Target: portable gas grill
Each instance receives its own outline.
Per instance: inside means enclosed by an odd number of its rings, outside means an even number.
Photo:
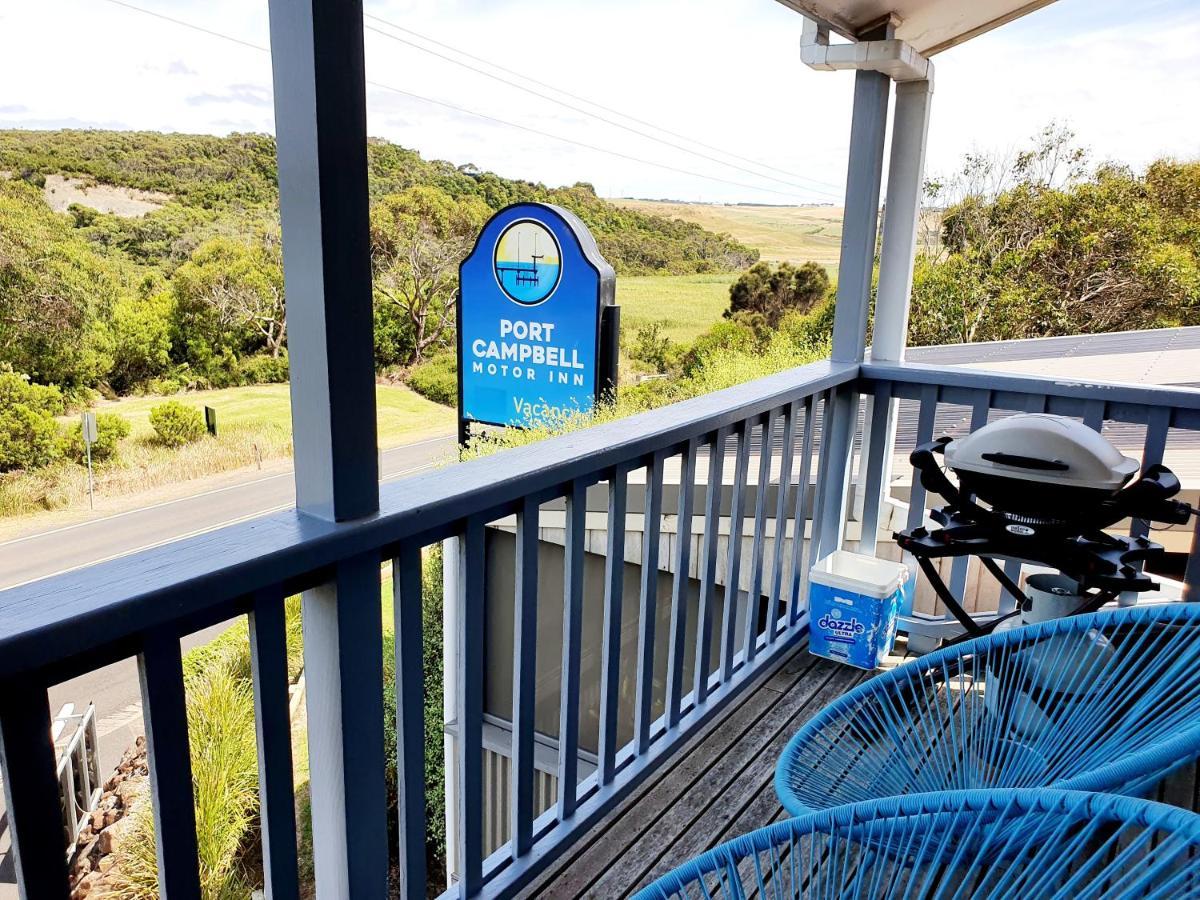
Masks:
[[[1171,499],[1181,489],[1177,477],[1161,463],[1147,467],[1136,480],[1139,462],[1123,455],[1099,433],[1078,421],[1050,414],[1018,414],[983,427],[959,441],[944,437],[917,447],[910,457],[924,487],[949,502],[929,514],[941,528],[919,527],[894,534],[899,546],[913,555],[938,596],[971,637],[987,633],[1006,616],[983,625],[974,621],[947,587],[932,561],[940,557],[975,556],[1017,601],[1017,614],[1030,600],[996,560],[1012,560],[1054,568],[1077,583],[1080,604],[1071,614],[1093,611],[1125,592],[1140,593],[1160,587],[1143,570],[1143,563],[1161,555],[1164,547],[1143,537],[1112,535],[1104,530],[1127,518],[1184,525],[1193,513],[1191,505]],[[957,475],[957,486],[946,474],[947,467]]]

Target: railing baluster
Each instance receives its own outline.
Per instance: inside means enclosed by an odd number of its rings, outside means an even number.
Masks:
[[[758,467],[751,563],[751,583],[747,598],[744,647],[744,659],[748,664],[755,657],[758,629],[758,609],[762,594],[762,563],[764,550],[767,495],[770,479],[775,410],[770,410],[763,419]]]
[[[881,506],[888,486],[884,484],[885,473],[890,468],[888,456],[892,453],[891,432],[892,386],[890,382],[884,382],[877,386],[872,402],[868,445],[866,450],[867,466],[862,507],[863,511],[860,532],[859,552],[868,555],[874,555],[877,546],[878,528]]]
[[[622,609],[624,588],[624,552],[626,532],[627,480],[628,473],[626,467],[618,466],[610,472],[605,571],[605,586],[602,647],[599,740],[599,780],[601,785],[610,785],[615,775],[615,759],[617,743],[620,690],[620,672]]]
[[[666,723],[669,730],[678,725],[682,700],[687,610],[690,599],[689,595],[692,523],[695,473],[699,439],[691,438],[681,461],[677,518],[675,568],[673,581],[670,632],[669,637],[666,700]]]
[[[265,892],[269,900],[283,900],[297,897],[299,890],[297,863],[296,829],[289,707],[286,629],[283,590],[276,588],[258,593],[248,618],[259,769],[260,818]]]
[[[740,588],[740,570],[744,516],[745,485],[748,472],[750,438],[752,433],[752,421],[744,420],[737,424],[738,447],[736,452],[734,481],[730,511],[730,526],[725,586],[725,599],[723,612],[722,635],[721,682],[728,682],[732,675],[736,648],[736,618]]]
[[[938,385],[932,384],[922,387],[918,417],[917,430],[914,447],[918,447],[932,439],[937,407],[939,391]],[[910,467],[911,481],[906,529],[911,530],[921,525],[925,516],[926,490],[920,480],[919,473]],[[914,639],[914,635],[921,633],[918,628],[909,628],[909,644],[925,652],[925,642]],[[906,551],[901,555],[904,561],[911,564],[912,556]],[[922,576],[918,574],[918,586]],[[914,609],[909,612],[916,613],[914,600]],[[914,586],[914,598],[917,594]]]
[[[1086,400],[1083,420],[1084,424],[1095,431],[1100,432],[1102,428],[1106,410],[1106,402],[1102,399]]]
[[[457,765],[459,776],[457,805],[459,835],[457,864],[460,897],[475,897],[482,887],[483,830],[482,761],[484,618],[483,614],[486,566],[485,523],[478,515],[467,519],[459,541],[457,615]]]
[[[1025,411],[1029,413],[1044,413],[1047,405],[1047,396],[1039,394],[1031,394],[1026,398]],[[1003,566],[1004,573],[1014,583],[1019,585],[1023,569],[1023,565],[1020,560],[1010,559],[1005,562]],[[1001,607],[1006,613],[1015,609],[1015,598],[1012,598],[1012,603],[1006,602],[1002,593]]]
[[[915,445],[917,447],[932,440],[938,401],[939,389],[937,385],[927,385],[922,388]],[[925,515],[926,488],[921,484],[919,474],[913,469],[910,493],[910,504],[906,527],[910,530],[922,525]]]
[[[663,476],[663,455],[655,452],[647,465],[643,537],[643,564],[641,576],[640,616],[635,701],[635,752],[639,755],[645,753],[649,746],[653,695],[659,547]]]
[[[21,900],[66,900],[70,894],[66,862],[55,753],[51,737],[51,716],[46,688],[25,679],[20,683],[0,684],[0,762],[2,766],[11,854],[15,860],[15,872]]]
[[[816,397],[811,395],[804,399],[804,426],[801,450],[801,466],[798,476],[794,510],[795,528],[795,537],[792,550],[792,569],[789,602],[791,610],[789,622],[794,625],[800,618],[806,599],[803,587],[807,579],[805,565],[808,555],[805,548],[807,524],[807,509],[815,427]]]
[[[564,605],[559,732],[559,819],[564,821],[574,815],[577,803],[578,780],[580,697],[580,679],[583,603],[583,581],[585,557],[586,505],[586,482],[575,480],[567,497],[564,572]]]
[[[1154,407],[1149,411],[1145,435],[1142,458],[1142,470],[1162,462],[1169,432],[1171,409],[1162,407]],[[1136,518],[1131,522],[1130,535],[1134,537],[1146,537],[1149,533],[1149,522],[1144,519]]]
[[[709,468],[705,500],[703,569],[699,572],[700,587],[693,686],[694,701],[698,706],[707,698],[711,655],[713,609],[716,593],[716,578],[718,557],[721,499],[726,439],[730,430],[723,428],[716,432],[709,446],[708,464]]]
[[[816,558],[823,558],[842,546],[850,503],[851,477],[853,466],[853,450],[857,431],[859,395],[856,389],[843,386],[829,392],[826,402],[826,420],[822,435],[822,450],[821,491],[819,503],[820,514],[817,520],[819,554]]]
[[[794,401],[786,407],[781,463],[778,482],[775,514],[774,518],[776,535],[774,546],[771,584],[768,593],[766,625],[768,644],[776,640],[778,620],[778,608],[782,597],[787,524],[787,504],[795,447],[796,418],[798,414],[799,401]]]
[[[422,569],[422,554],[419,545],[404,544],[392,563],[395,645],[397,771],[400,881],[402,896],[410,900],[423,900],[427,889],[425,799],[424,640]]]
[[[333,581],[303,594],[303,624],[315,870],[318,894],[369,896],[386,888],[388,858],[387,817],[384,774],[387,754],[383,725],[383,680],[380,563],[377,553],[367,552],[338,562]]]
[[[1149,410],[1142,456],[1142,470],[1162,462],[1169,431],[1171,409],[1164,407],[1154,407]],[[1129,533],[1133,538],[1146,538],[1150,532],[1150,521],[1140,518],[1134,518],[1131,522]],[[1121,606],[1132,605],[1137,602],[1137,592],[1127,591],[1120,595],[1119,602]],[[1143,567],[1143,563],[1139,561],[1133,565],[1140,571]]]
[[[181,649],[178,637],[169,631],[147,634],[143,649],[138,659],[157,845],[159,895],[171,898],[200,898],[196,826]]]
[[[949,587],[951,594],[962,602],[970,567],[970,557],[963,556],[955,559],[952,564]],[[991,400],[991,391],[982,391],[977,394],[973,403],[969,431],[973,432],[987,424]],[[1015,599],[1008,596],[1007,592],[1001,591],[999,612],[1003,614],[1011,611]]]
[[[818,456],[812,519],[813,524],[810,545],[810,564],[821,559],[827,551],[824,545],[826,538],[826,532],[823,526],[830,467],[829,460],[831,442],[830,437],[834,415],[835,391],[831,389],[822,394],[822,405],[821,425],[818,442]],[[807,587],[807,571],[804,575],[803,586]]]
[[[525,497],[517,517],[515,582],[513,673],[512,776],[510,832],[513,838],[512,851],[514,859],[528,852],[532,843],[534,761],[534,727],[536,700],[536,660],[540,508],[533,497]]]

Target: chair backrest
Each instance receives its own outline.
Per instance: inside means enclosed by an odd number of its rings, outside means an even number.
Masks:
[[[822,896],[886,898],[1000,897],[1173,898],[1200,895],[1200,816],[1165,804],[1119,796],[1055,790],[948,791],[896,797],[822,811],[767,827],[715,848],[641,890],[634,900],[682,897],[760,897],[764,900]]]
[[[890,795],[970,788],[1043,787],[1135,793],[1200,754],[1200,604],[1178,603],[1101,612],[1002,631],[931,653],[861,684],[821,711],[798,732],[783,752],[776,773],[776,790],[791,814]]]

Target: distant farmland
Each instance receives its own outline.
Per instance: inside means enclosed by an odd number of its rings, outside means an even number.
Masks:
[[[613,203],[634,210],[696,223],[709,230],[728,233],[736,239],[759,250],[763,259],[798,263],[813,260],[826,266],[832,275],[836,274],[841,236],[842,208],[833,206],[732,206],[624,199],[612,199]]]

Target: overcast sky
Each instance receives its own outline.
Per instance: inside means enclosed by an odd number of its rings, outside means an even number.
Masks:
[[[658,143],[464,68],[373,31],[366,34],[369,132],[436,157],[554,185],[590,180],[602,194],[715,201],[798,202],[839,201],[845,173],[852,73],[811,72],[799,62],[800,16],[771,0],[366,0],[367,13],[523,74],[488,72],[583,109],[585,105],[534,83],[534,79],[709,145],[713,150],[589,106],[588,110],[702,155]],[[1016,146],[1053,119],[1070,125],[1098,159],[1115,159],[1140,167],[1159,156],[1200,157],[1200,9],[1196,0],[1061,0],[1052,6],[935,57],[937,73],[928,162],[930,174],[947,173],[971,149],[1002,150]],[[0,127],[90,127],[216,133],[274,130],[268,55],[104,0],[0,0]],[[257,45],[268,44],[267,0],[128,0],[133,4]],[[450,57],[454,52],[370,18],[368,25]],[[397,93],[383,85],[492,117],[487,119]],[[478,69],[487,64],[455,56]]]

